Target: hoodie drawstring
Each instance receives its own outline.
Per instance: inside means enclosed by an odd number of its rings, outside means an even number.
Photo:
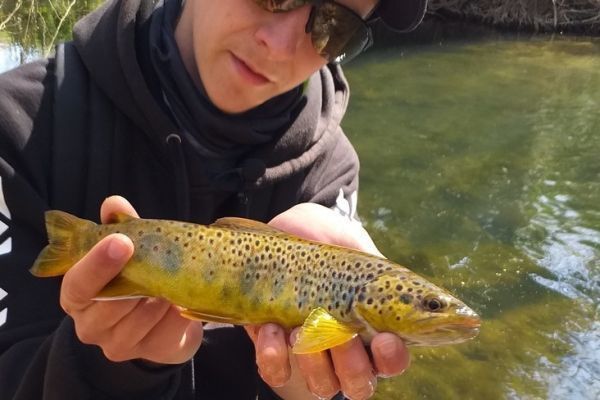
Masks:
[[[185,221],[189,220],[191,212],[190,205],[190,198],[188,177],[187,170],[182,147],[182,139],[177,133],[171,133],[166,138],[166,142],[170,150],[171,155],[175,168],[175,190],[177,206],[178,219]]]

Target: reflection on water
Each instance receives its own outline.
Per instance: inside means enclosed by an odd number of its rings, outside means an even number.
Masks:
[[[362,160],[360,214],[382,252],[451,290],[482,314],[484,322],[480,336],[471,342],[449,347],[413,349],[413,365],[403,376],[381,382],[376,399],[600,399],[600,168],[600,119],[597,112],[600,105],[600,40],[538,37],[522,39],[480,37],[456,43],[376,49],[345,69],[352,86],[352,100],[344,125]],[[42,53],[39,46],[30,46],[17,38],[0,47],[0,71]]]

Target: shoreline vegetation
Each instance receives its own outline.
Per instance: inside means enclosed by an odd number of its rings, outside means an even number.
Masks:
[[[414,33],[418,35],[443,27],[443,31],[452,35],[455,29],[460,31],[460,24],[468,24],[482,29],[491,28],[499,28],[508,32],[555,33],[564,33],[581,35],[600,36],[600,0],[429,0],[426,22],[419,27]],[[51,54],[56,44],[61,41],[70,40],[72,26],[81,17],[106,0],[0,0],[0,41],[10,46],[15,45],[21,62],[31,55],[40,53],[45,56]],[[384,38],[383,42],[393,42],[398,38],[397,34],[390,33],[376,27],[375,34]]]
[[[428,16],[454,21],[459,20],[478,23],[515,32],[521,31],[567,33],[598,36],[600,32],[600,1],[596,0],[429,0],[428,11]]]

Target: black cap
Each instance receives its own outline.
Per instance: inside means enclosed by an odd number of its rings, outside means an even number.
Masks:
[[[424,17],[427,5],[427,0],[381,0],[381,1],[374,13],[373,17],[381,19],[387,27],[395,31],[402,32],[407,32],[416,28],[420,23]]]

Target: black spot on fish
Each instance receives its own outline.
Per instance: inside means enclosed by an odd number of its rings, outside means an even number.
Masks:
[[[419,286],[420,284],[420,282],[416,281],[411,282],[416,286]]]
[[[422,289],[418,289],[416,292],[416,293],[420,294],[424,291]]]
[[[403,286],[401,284],[397,284],[396,286],[396,290],[398,291],[402,291],[403,290]]]
[[[382,293],[384,289],[382,288],[384,287],[379,287],[378,290],[379,293]]]
[[[368,279],[366,280],[372,280],[374,278],[374,274],[373,273],[369,273],[366,278]]]
[[[400,300],[405,304],[409,304],[412,300],[412,296],[408,294],[403,294],[400,296]]]
[[[414,288],[411,287],[407,288],[408,293],[409,292],[412,292],[414,290],[412,289]]]
[[[187,236],[191,238],[193,235],[190,231],[189,233],[188,231]]]
[[[216,234],[217,237],[220,238],[223,236],[222,232],[218,231]]]
[[[374,301],[373,298],[368,298],[367,303],[369,305],[373,304]]]
[[[153,248],[153,251],[157,252],[159,249],[159,247],[155,245]]]
[[[155,231],[158,233],[161,233],[162,231],[161,227],[157,227]]]
[[[401,319],[401,317],[400,316],[396,316],[396,321],[400,321]]]
[[[237,239],[237,244],[240,245],[242,244],[242,239],[240,238]]]
[[[138,231],[138,235],[141,236],[145,233],[142,231]],[[100,231],[99,234],[101,234]]]
[[[258,240],[255,241],[255,246],[258,246],[256,247],[260,246],[260,241]]]
[[[382,298],[381,297],[380,302],[382,305],[386,302],[386,298]]]
[[[366,296],[364,293],[360,293],[362,294],[359,294],[358,299],[359,302],[363,302],[365,300]]]

